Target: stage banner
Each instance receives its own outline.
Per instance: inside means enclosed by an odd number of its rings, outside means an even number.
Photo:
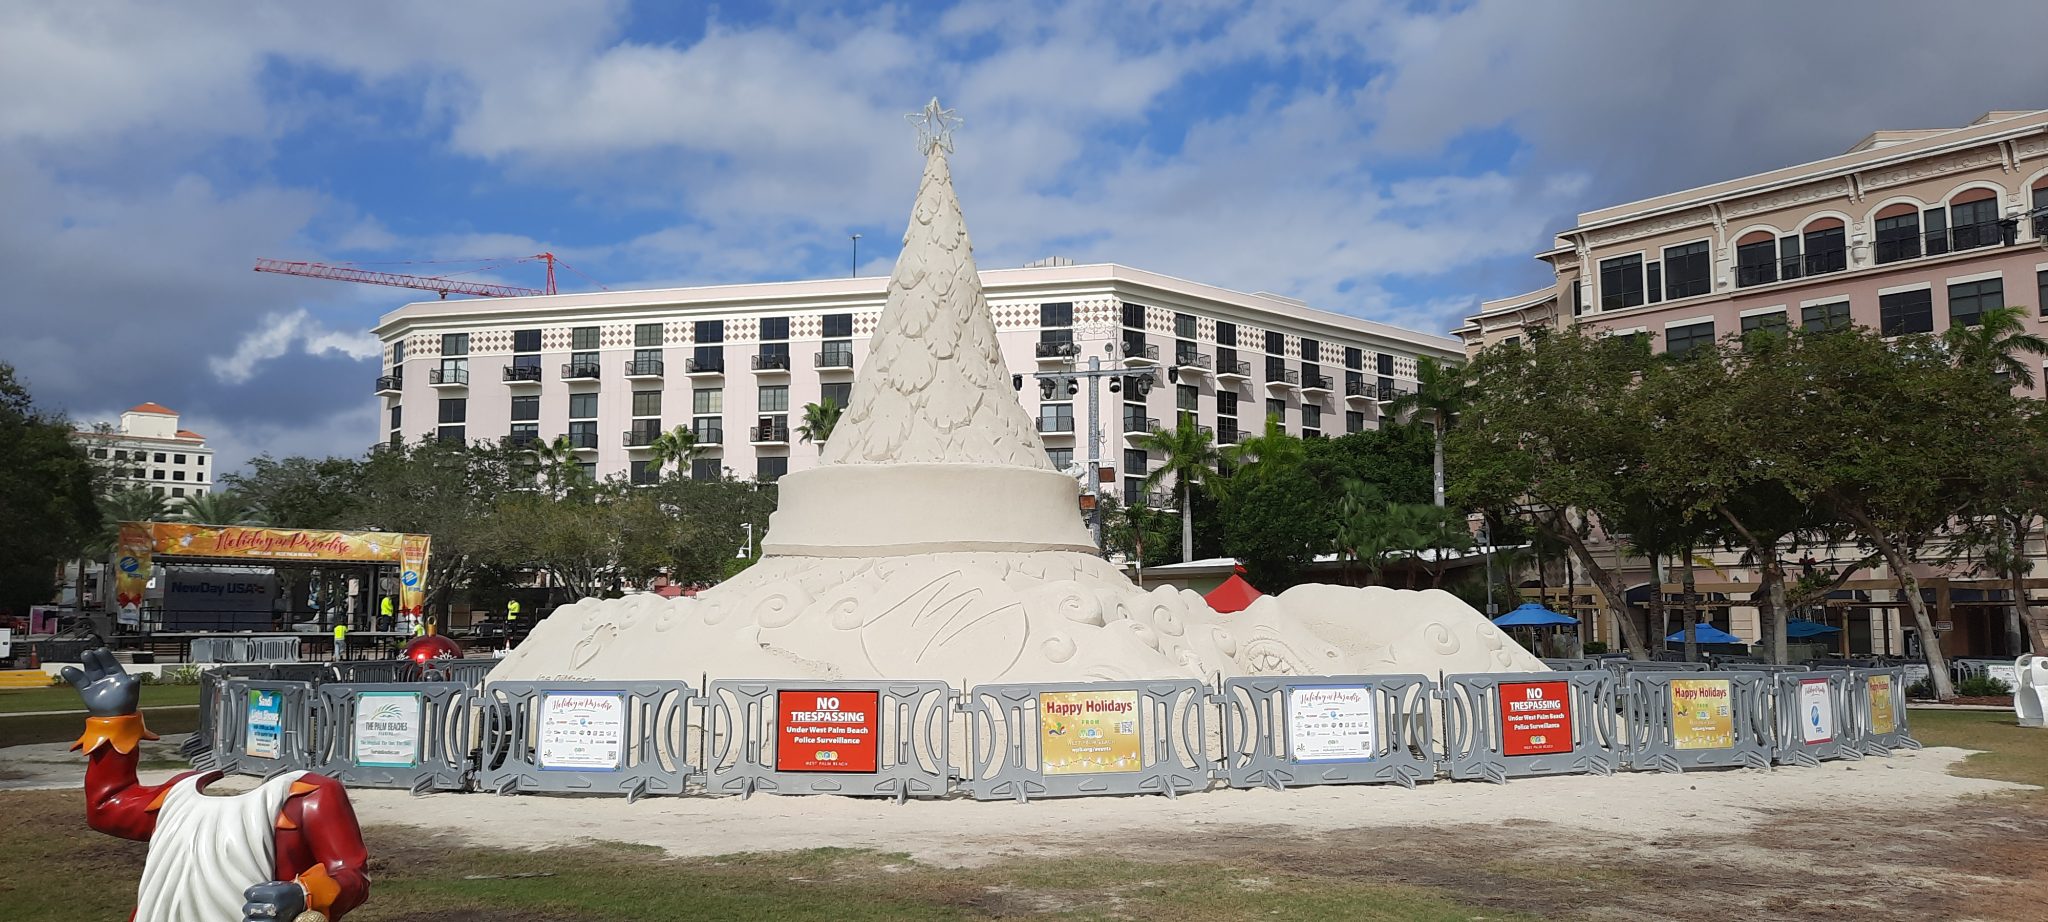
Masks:
[[[862,773],[871,774],[878,772],[879,693],[875,691],[798,691],[777,691],[777,733],[775,743],[775,770],[794,772]]]
[[[400,587],[398,604],[399,614],[418,615],[423,613],[427,571],[431,539],[428,535],[399,534],[401,548],[399,580]]]
[[[1674,748],[1681,750],[1732,748],[1735,744],[1731,684],[1726,679],[1672,679],[1669,683]]]
[[[1504,756],[1520,756],[1571,753],[1574,741],[1568,682],[1556,682],[1504,683],[1499,687]]]
[[[1134,690],[1108,690],[1102,691],[1046,692],[1039,693],[1041,766],[1044,774],[1073,774],[1138,771],[1141,767],[1141,738],[1138,732],[1138,692]]]
[[[350,532],[152,522],[121,524],[113,561],[116,574],[115,609],[124,614],[140,610],[155,555],[257,561],[332,562],[362,562],[394,565],[400,569],[400,604],[405,613],[418,613],[423,606],[430,550],[430,536],[381,532]]]

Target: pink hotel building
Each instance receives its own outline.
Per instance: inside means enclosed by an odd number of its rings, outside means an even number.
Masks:
[[[815,463],[820,450],[800,440],[804,405],[832,398],[844,407],[885,299],[887,278],[849,278],[676,289],[417,302],[386,314],[376,329],[386,360],[375,387],[385,425],[378,445],[431,438],[528,443],[566,437],[592,474],[650,480],[649,447],[656,436],[679,425],[692,429],[700,449],[692,475],[770,480]],[[980,273],[1020,402],[1035,416],[1051,462],[1062,470],[1093,457],[1128,502],[1153,462],[1136,439],[1190,412],[1225,445],[1258,432],[1271,412],[1295,435],[1338,435],[1379,426],[1383,402],[1414,387],[1417,357],[1461,358],[1458,341],[1319,310],[1280,295],[1243,293],[1112,264],[1079,265],[1049,259],[1048,264]],[[1090,366],[1114,372],[1097,380],[1096,413],[1089,413]]]

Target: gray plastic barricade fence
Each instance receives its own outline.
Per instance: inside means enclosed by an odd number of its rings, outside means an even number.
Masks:
[[[354,787],[399,788],[419,794],[434,790],[463,790],[467,785],[471,764],[471,688],[459,682],[433,683],[330,683],[319,688],[315,700],[312,769]]]
[[[274,663],[297,662],[299,658],[299,638],[294,636],[235,637],[196,637],[190,641],[190,660],[195,663]]]
[[[1861,743],[1864,753],[1872,755],[1889,755],[1893,749],[1920,749],[1922,745],[1911,736],[1907,718],[1905,670],[1901,666],[1882,669],[1858,669],[1850,671],[1850,685],[1855,707],[1852,716],[1860,721]]]
[[[1372,783],[1395,783],[1412,789],[1417,781],[1434,781],[1438,762],[1431,725],[1433,683],[1419,675],[1350,675],[1342,676],[1254,676],[1225,678],[1214,700],[1221,708],[1223,749],[1222,774],[1233,788],[1267,786],[1276,789],[1306,785]]]
[[[1628,676],[1626,690],[1627,761],[1631,769],[1679,772],[1687,768],[1743,766],[1769,768],[1772,760],[1772,731],[1768,716],[1770,677],[1762,673],[1723,671],[1698,673],[1635,672]]]
[[[1698,672],[1707,671],[1711,668],[1710,664],[1703,662],[1665,661],[1639,661],[1623,659],[1608,659],[1599,664],[1621,677],[1633,672]]]
[[[228,726],[233,718],[224,711],[239,704],[228,699],[224,692],[224,685],[230,680],[240,678],[265,680],[275,678],[273,667],[266,665],[217,665],[200,671],[200,700],[195,731],[179,749],[196,769],[209,770],[220,768],[227,756],[227,739],[223,727]]]
[[[306,682],[317,686],[338,679],[334,670],[329,663],[280,663],[271,665],[272,672],[270,677],[278,680]]]
[[[488,684],[479,694],[482,745],[478,776],[478,789],[504,794],[524,792],[623,793],[630,802],[651,794],[681,795],[694,769],[686,759],[688,713],[695,701],[691,687],[679,681],[629,682],[500,682]]]
[[[1622,745],[1616,713],[1618,679],[1605,669],[1570,672],[1450,675],[1438,695],[1444,702],[1443,756],[1451,780],[1476,779],[1504,783],[1511,777],[1582,773],[1610,775],[1619,767]]]
[[[1544,658],[1540,661],[1551,670],[1566,672],[1582,671],[1601,668],[1601,662],[1593,659]]]
[[[423,680],[420,664],[408,659],[377,661],[344,661],[333,665],[338,675],[338,681],[354,683],[377,683],[414,682]]]
[[[968,793],[980,800],[1113,794],[1163,793],[1170,796],[1207,787],[1212,769],[1206,754],[1206,685],[1194,678],[1119,682],[978,685],[966,694],[964,704],[968,730],[967,760],[971,776],[963,781]]]
[[[829,681],[715,680],[708,686],[703,726],[707,734],[703,756],[707,793],[748,796],[757,791],[780,794],[833,794],[894,797],[899,803],[911,797],[945,797],[955,773],[949,760],[954,693],[943,681]]]
[[[223,723],[217,728],[224,742],[224,754],[217,767],[220,771],[269,777],[284,771],[311,769],[311,713],[314,688],[310,683],[272,680],[229,679],[221,691],[226,704],[218,711]]]
[[[457,682],[473,688],[480,686],[487,675],[500,662],[495,659],[445,659],[432,661],[422,666],[420,670],[420,680],[434,682]]]
[[[1843,670],[1823,670],[1800,673],[1786,672],[1774,676],[1775,760],[1780,764],[1817,765],[1820,761],[1836,759],[1859,759],[1863,757],[1861,723],[1854,714],[1857,706],[1848,672]]]

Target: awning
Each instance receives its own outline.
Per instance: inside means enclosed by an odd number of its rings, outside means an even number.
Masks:
[[[1550,610],[1538,603],[1525,603],[1517,608],[1494,619],[1493,623],[1499,627],[1528,627],[1578,625],[1577,619]]]
[[[1694,626],[1695,642],[1702,644],[1748,644],[1744,640],[1707,623],[1701,622]],[[1666,637],[1667,642],[1684,642],[1686,632],[1682,629]]]
[[[1241,611],[1249,606],[1263,594],[1242,578],[1241,566],[1227,579],[1204,597],[1210,607],[1220,613],[1233,613]]]
[[[1786,622],[1786,632],[1788,639],[1802,639],[1830,633],[1840,633],[1840,628],[1813,621],[1800,619],[1791,619]]]

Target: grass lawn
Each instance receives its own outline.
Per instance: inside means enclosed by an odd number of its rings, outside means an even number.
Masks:
[[[2048,789],[2048,729],[2019,728],[2013,712],[1913,710],[1909,716],[1909,726],[1914,737],[1928,746],[1950,746],[1975,750],[1955,771],[1959,775],[2031,784]],[[2036,806],[2048,806],[2048,790],[2014,794]]]
[[[0,714],[0,748],[37,743],[70,742],[78,738],[85,726],[85,716],[82,710],[75,714],[25,717]],[[199,710],[195,708],[152,710],[145,706],[144,711],[146,724],[151,731],[160,735],[191,732],[197,728]]]
[[[350,922],[439,922],[452,919],[500,922],[665,922],[672,920],[980,920],[1028,917],[1049,920],[1129,919],[1192,922],[1253,918],[1269,920],[1515,920],[1532,918],[1458,902],[1432,890],[1309,873],[1285,873],[1206,861],[1156,865],[1112,857],[1022,860],[969,870],[932,868],[895,855],[832,849],[780,854],[675,860],[652,848],[607,843],[534,852],[443,845],[411,828],[369,829],[374,898]],[[130,905],[145,846],[96,834],[86,828],[76,792],[0,792],[0,901],[10,922],[121,918]]]
[[[76,690],[66,683],[47,688],[27,689],[0,689],[0,715],[15,713],[59,710],[84,712]],[[198,704],[200,688],[196,685],[148,685],[143,688],[141,700],[146,708],[162,708]]]

